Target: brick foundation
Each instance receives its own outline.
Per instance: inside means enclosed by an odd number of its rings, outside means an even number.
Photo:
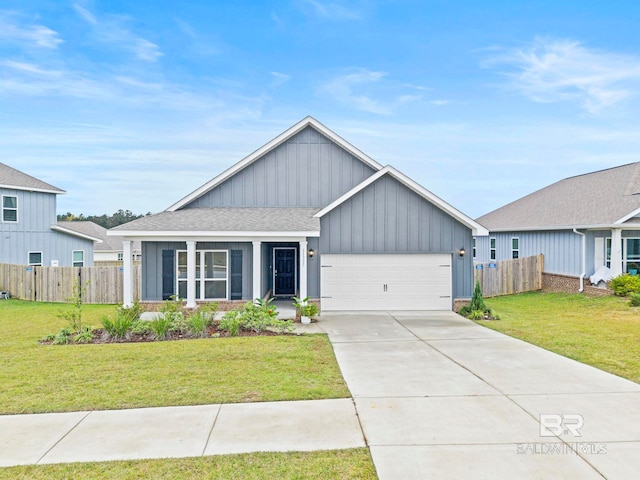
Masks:
[[[546,273],[542,272],[542,292],[578,293],[580,286],[580,281],[579,277]],[[584,278],[584,294],[590,296],[602,296],[611,295],[614,293],[607,288],[600,288],[591,286],[588,278]]]
[[[465,306],[469,305],[470,301],[469,297],[465,299],[464,298],[462,299],[454,299],[453,306],[453,311],[457,313],[458,313],[463,306]]]

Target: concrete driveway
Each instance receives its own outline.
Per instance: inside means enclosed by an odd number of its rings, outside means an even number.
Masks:
[[[640,464],[640,385],[482,327],[451,312],[418,313],[324,314],[318,324],[330,337],[341,369],[354,398],[357,412],[380,479],[507,479],[603,479],[637,479]],[[541,430],[541,422],[549,428]]]

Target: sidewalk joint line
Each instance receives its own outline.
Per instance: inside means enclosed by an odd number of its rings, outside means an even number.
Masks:
[[[85,415],[80,419],[62,436],[34,463],[37,465],[58,445],[73,431],[90,415],[91,411],[87,411]]]

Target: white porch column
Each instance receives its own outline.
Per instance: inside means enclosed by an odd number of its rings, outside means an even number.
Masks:
[[[299,298],[302,299],[306,298],[308,296],[307,291],[307,280],[308,268],[307,264],[308,250],[308,241],[300,241],[299,244],[300,245],[299,252]]]
[[[132,253],[132,241],[128,240],[123,240],[123,306],[127,308],[133,306],[133,282]]]
[[[196,308],[196,241],[187,241],[187,299],[186,308]]]
[[[261,257],[261,241],[253,241],[253,259],[252,257],[253,272],[252,295],[254,300],[262,297],[261,292],[261,264],[262,266]]]
[[[622,272],[622,229],[614,228],[612,230],[611,253],[611,272],[614,277],[619,276]]]

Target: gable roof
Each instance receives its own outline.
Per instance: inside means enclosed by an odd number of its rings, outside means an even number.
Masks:
[[[307,127],[311,127],[328,138],[336,144],[367,165],[375,170],[381,170],[383,166],[345,140],[312,117],[308,116],[291,127],[225,171],[180,200],[166,209],[166,211],[176,211],[210,191],[275,148],[284,143]]]
[[[192,208],[175,211],[167,211],[137,219],[109,230],[107,235],[130,236],[173,236],[187,232],[194,236],[246,236],[255,235],[286,234],[298,236],[319,236],[320,228],[320,219],[313,217],[318,208],[303,208],[223,207],[215,208]]]
[[[0,162],[0,187],[20,190],[59,194],[64,194],[65,191],[29,175]]]
[[[58,221],[57,225],[62,228],[69,230],[97,239],[98,243],[101,243],[99,250],[104,251],[112,250],[117,251],[122,251],[122,243],[117,239],[111,237],[107,237],[107,229],[91,221]]]
[[[640,162],[629,164],[564,179],[530,194],[480,217],[476,220],[492,231],[529,230],[611,227],[622,224],[640,213]]]
[[[92,241],[96,243],[102,243],[102,240],[96,236],[86,233],[77,229],[69,228],[64,225],[57,224],[55,225],[51,225],[51,229],[58,232],[65,234]],[[63,223],[77,223],[75,222],[60,222]]]
[[[420,196],[445,212],[472,230],[473,235],[479,236],[488,235],[486,228],[481,225],[414,181],[396,169],[388,165],[366,179],[358,185],[315,214],[315,217],[320,218],[334,209],[385,175],[389,175]]]

